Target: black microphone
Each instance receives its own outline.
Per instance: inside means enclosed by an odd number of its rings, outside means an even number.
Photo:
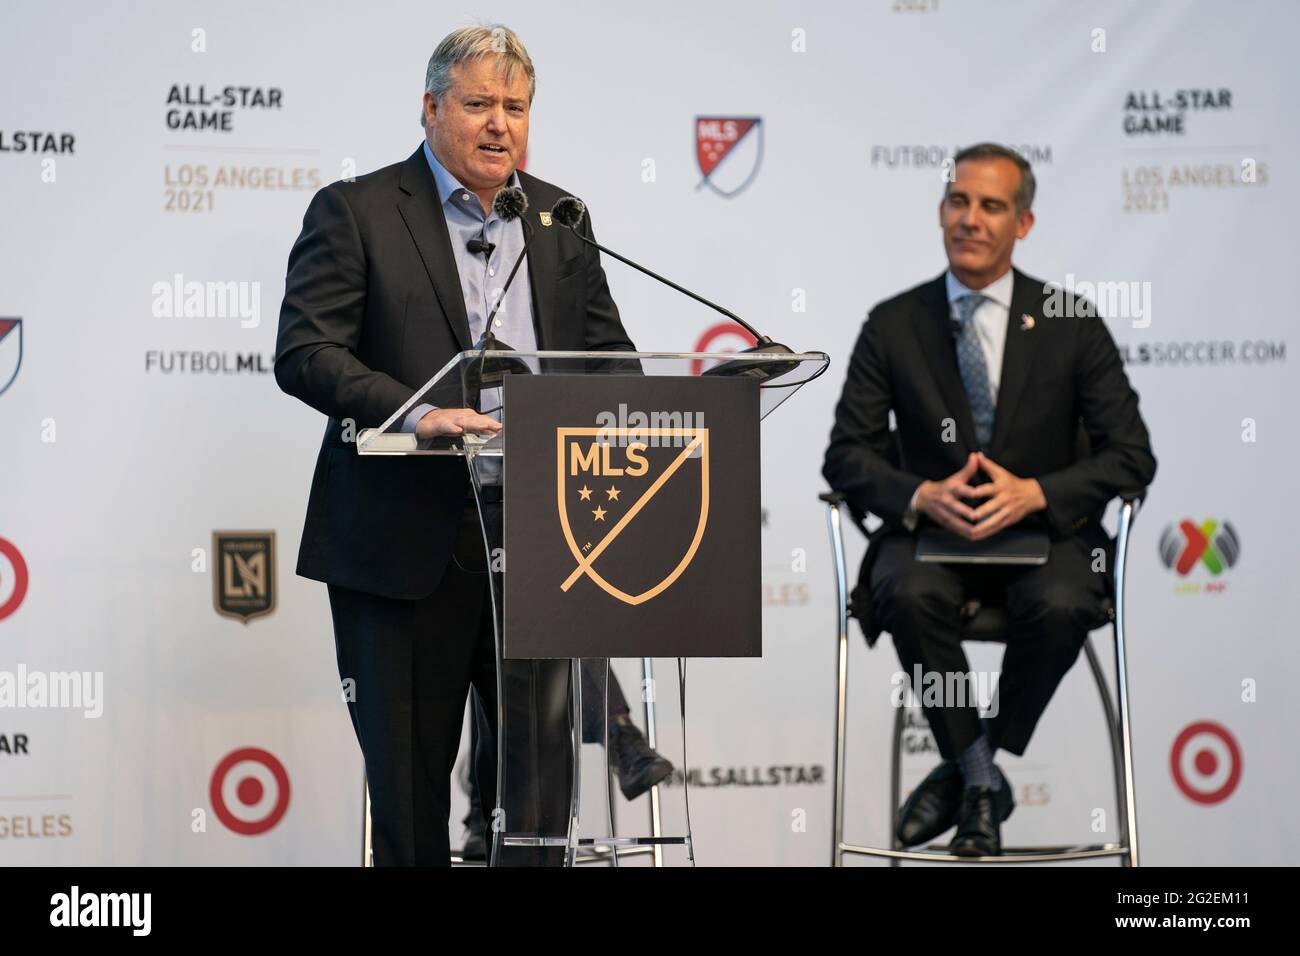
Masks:
[[[498,192],[494,198],[493,207],[498,216],[507,221],[522,217],[528,208],[528,199],[521,187],[513,186],[504,188]]]
[[[468,240],[467,245],[468,250],[475,254],[485,254],[490,257],[495,248],[495,244],[482,239],[477,236]]]
[[[583,235],[577,228],[585,214],[585,204],[574,196],[566,196],[559,199],[551,211],[555,221],[568,228],[581,241],[729,318],[750,333],[758,342],[753,348],[741,350],[741,354],[758,352],[784,354],[793,354],[793,350],[763,334],[733,312],[625,257]],[[743,362],[734,360],[721,363],[705,371],[706,375],[753,377],[762,381],[785,374],[798,366],[797,362],[774,360],[763,362]]]

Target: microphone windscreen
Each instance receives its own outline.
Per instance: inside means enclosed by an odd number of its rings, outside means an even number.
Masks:
[[[585,213],[585,204],[574,196],[565,196],[556,202],[552,210],[552,216],[560,225],[571,228],[576,228],[581,222]]]
[[[498,216],[507,221],[511,221],[524,215],[528,206],[528,200],[522,189],[518,187],[508,187],[500,190],[496,195],[493,202],[493,207]]]

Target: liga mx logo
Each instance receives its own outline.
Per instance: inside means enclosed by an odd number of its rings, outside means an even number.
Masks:
[[[584,575],[607,594],[628,605],[638,606],[664,592],[686,571],[697,553],[708,522],[710,492],[708,427],[561,427],[556,429],[557,505],[563,536],[576,563],[559,586],[566,594]]]
[[[1179,576],[1187,576],[1199,563],[1215,578],[1235,565],[1239,559],[1241,550],[1240,538],[1230,522],[1208,519],[1197,524],[1190,519],[1183,519],[1177,526],[1169,525],[1162,534],[1159,545],[1161,559],[1165,567],[1176,571]]]
[[[7,318],[0,317],[0,395],[3,395],[16,378],[20,368],[23,354],[22,319],[17,317]]]
[[[726,198],[734,197],[748,187],[757,174],[763,156],[763,120],[758,117],[698,116],[695,120],[697,164],[703,177],[696,190],[707,186],[716,193]]]

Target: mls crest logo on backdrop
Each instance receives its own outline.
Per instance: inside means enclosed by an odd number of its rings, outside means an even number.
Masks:
[[[215,563],[213,571],[214,586],[213,597],[215,609],[219,615],[240,619],[246,624],[253,618],[269,614],[275,609],[276,600],[275,559],[275,531],[213,531],[213,552]]]
[[[0,317],[0,396],[6,391],[16,378],[21,366],[23,354],[22,319],[14,317]]]
[[[758,173],[763,153],[763,120],[757,117],[698,116],[695,121],[697,163],[703,178],[695,189],[707,186],[716,193],[726,198],[734,197],[748,187]]]
[[[587,577],[605,593],[629,605],[639,605],[665,591],[681,576],[697,553],[708,522],[709,500],[709,428],[613,428],[561,427],[556,429],[558,514],[566,543],[576,563],[559,586],[566,593],[582,575]],[[652,514],[688,515],[678,534],[660,533],[647,551],[643,535],[633,561],[620,560],[616,541],[649,506]],[[653,580],[629,584],[648,571]],[[679,499],[674,506],[662,507],[669,499]],[[623,551],[634,550],[626,538]]]

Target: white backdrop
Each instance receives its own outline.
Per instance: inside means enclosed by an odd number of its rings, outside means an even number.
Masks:
[[[1039,175],[1038,224],[1016,255],[1021,269],[1051,281],[1126,283],[1151,308],[1108,315],[1153,436],[1160,472],[1137,525],[1131,564],[1131,676],[1141,838],[1148,863],[1288,862],[1295,850],[1297,613],[1291,507],[1298,390],[1285,356],[1291,302],[1286,287],[1300,197],[1285,162],[1296,150],[1294,44],[1300,13],[1292,3],[1099,3],[896,0],[819,3],[502,3],[480,8],[410,3],[152,4],[6,4],[0,41],[0,321],[0,384],[0,674],[101,673],[102,717],[0,696],[0,863],[351,864],[359,860],[361,760],[339,695],[325,587],[292,574],[322,417],[279,392],[269,371],[287,253],[316,186],[405,159],[421,140],[415,120],[426,60],[440,36],[469,20],[501,20],[520,32],[539,70],[528,170],[585,198],[602,241],[727,304],[782,342],[832,354],[832,370],[764,425],[764,658],[691,662],[690,766],[703,781],[789,779],[776,786],[700,786],[690,801],[701,864],[824,864],[829,858],[834,633],[819,467],[849,351],[868,306],[943,270],[937,215],[943,160],[961,145],[990,138],[1023,148]],[[1003,830],[1005,842],[1097,840],[1096,821],[1115,837],[1112,791],[1096,695],[1082,664],[1069,676],[1024,758],[1003,762],[1022,804]],[[888,640],[869,654],[854,631],[849,839],[885,840],[889,676],[898,666]],[[276,531],[276,609],[246,624],[214,613],[211,533],[225,529]],[[271,753],[290,783],[284,815],[259,835],[240,835],[219,820],[209,788],[218,764],[243,747]],[[716,316],[609,262],[610,283],[632,336],[643,349],[692,349]],[[696,116],[761,117],[762,156],[754,130],[713,175],[721,189],[756,174],[731,198],[702,186],[693,143]],[[246,283],[247,316],[167,317],[154,287],[181,281]],[[1161,533],[1181,553],[1181,522],[1231,524],[1241,553],[1217,574],[1201,559],[1185,575],[1161,561]],[[169,111],[226,112],[167,100],[201,98],[230,87],[256,87],[273,106],[233,106],[215,129],[169,129]],[[671,662],[659,661],[663,751],[680,766]],[[262,771],[241,813],[269,813],[280,785]],[[667,828],[680,827],[680,788],[665,790]],[[913,785],[934,758],[910,758],[904,783]],[[199,373],[172,352],[212,353]],[[644,826],[642,806],[620,808],[623,825]],[[1175,741],[1189,728],[1179,776],[1173,772]],[[635,664],[620,663],[625,686],[636,692]]]

